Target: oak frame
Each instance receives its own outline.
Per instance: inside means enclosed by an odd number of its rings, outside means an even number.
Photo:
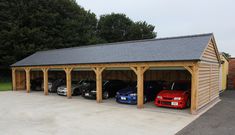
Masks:
[[[48,70],[54,68],[58,69],[62,69],[65,71],[66,75],[67,93],[67,97],[70,98],[72,97],[71,92],[71,71],[75,68],[89,68],[93,70],[95,72],[96,76],[97,100],[96,98],[97,103],[101,103],[102,101],[102,72],[107,68],[129,68],[134,71],[137,76],[137,96],[138,94],[137,103],[137,107],[139,108],[143,108],[144,106],[144,98],[143,89],[144,75],[145,71],[152,67],[183,67],[191,73],[192,79],[191,105],[191,109],[190,110],[192,114],[196,114],[197,108],[197,86],[198,76],[197,78],[198,70],[197,61],[187,61],[181,62],[183,61],[179,62],[154,62],[134,63],[130,63],[98,64],[77,64],[65,65],[37,66],[15,67],[12,68],[12,76],[16,76],[14,75],[17,69],[18,70],[25,70],[26,74],[26,91],[30,93],[30,70],[35,69],[41,69],[43,72],[44,78],[44,82],[48,82]],[[48,87],[47,83],[44,83],[44,94],[48,96]],[[14,78],[13,81],[14,82]],[[14,83],[13,84],[14,87]]]

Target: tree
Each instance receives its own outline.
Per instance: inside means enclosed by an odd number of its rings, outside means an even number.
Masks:
[[[113,42],[124,41],[128,40],[128,32],[130,32],[130,27],[132,24],[133,23],[132,20],[131,20],[123,14],[117,14],[111,13],[113,14],[102,15],[98,23],[97,32],[100,37],[108,42]]]
[[[221,53],[227,57],[225,58],[231,58],[231,55],[229,53],[223,52]]]
[[[133,24],[132,24],[130,28],[130,32],[128,38],[131,40],[147,39],[155,38],[156,37],[156,33],[154,31],[155,27],[152,25],[148,24],[145,22],[137,22]]]
[[[96,15],[90,12],[85,10],[78,5],[74,0],[29,0],[9,0],[5,1],[0,1],[0,65],[5,67],[27,56],[32,54],[37,51],[57,48],[61,48],[70,47],[89,44],[99,42],[99,40],[96,36],[96,30],[97,22]]]
[[[115,42],[133,40],[137,40],[144,39],[155,38],[156,36],[156,34],[154,32],[154,26],[146,23],[147,22],[134,22],[124,14],[119,14],[111,13],[113,14],[102,15],[99,20],[97,29],[97,33],[99,37],[107,41],[108,42]]]
[[[145,22],[134,22],[124,14],[114,14],[102,15],[98,21],[95,14],[88,11],[78,5],[75,0],[1,0],[0,3],[0,69],[7,68],[12,64],[38,51],[51,49],[64,48],[84,45],[108,42],[114,42],[140,39],[153,38],[157,35],[154,32],[154,26],[150,25]]]

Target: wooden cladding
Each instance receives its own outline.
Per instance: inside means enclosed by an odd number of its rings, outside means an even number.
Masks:
[[[218,63],[218,56],[217,56],[215,47],[213,43],[211,42],[209,42],[209,43],[203,54],[202,59],[203,60],[205,61]]]
[[[204,63],[200,63],[202,64],[199,64],[199,73],[198,77],[199,81],[198,88],[198,107],[200,108],[202,107],[214,99],[218,97],[219,93],[219,64]]]
[[[26,88],[26,76],[24,71],[17,70],[15,71],[16,85],[16,90],[25,90]]]
[[[144,75],[144,79],[145,81],[154,80],[163,80],[167,81],[184,80],[190,80],[191,78],[191,76],[189,72],[185,70],[177,70],[179,71],[173,70],[167,70],[163,71],[157,70],[147,70]],[[136,81],[137,79],[137,77],[135,73],[131,70],[104,70],[102,74],[103,81],[104,80],[112,80],[117,79],[127,81]],[[91,71],[73,71],[71,72],[72,78],[72,80],[78,80],[78,81],[82,79],[91,79],[95,80],[96,79],[96,75],[95,72]],[[48,74],[49,78],[66,78],[65,73],[64,71],[48,71]],[[43,72],[41,71],[31,71],[31,79],[39,78],[43,78]]]
[[[198,84],[198,93],[197,91],[198,97],[198,109],[202,108],[204,106],[219,96],[219,78],[220,70],[219,57],[215,43],[214,43],[212,39],[208,44],[207,48],[205,49],[203,54],[202,57],[202,62],[199,63]]]

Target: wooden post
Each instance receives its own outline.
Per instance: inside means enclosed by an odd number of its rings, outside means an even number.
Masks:
[[[197,112],[196,113],[198,106],[198,90],[197,92],[198,88],[198,66],[197,64],[191,67],[185,67],[191,74],[191,106],[190,110],[191,114],[196,114]]]
[[[72,98],[71,85],[71,71],[74,69],[72,68],[64,68],[64,70],[66,73],[66,79],[67,93],[67,98]]]
[[[149,69],[149,67],[131,67],[132,70],[136,73],[137,77],[137,107],[141,109],[142,108],[144,107],[144,74],[147,69]]]
[[[48,70],[50,69],[46,68],[42,68],[43,74],[43,76],[44,80],[43,78],[44,90],[44,95],[48,95]]]
[[[15,91],[16,89],[16,69],[14,68],[12,68],[12,90]]]
[[[28,68],[25,68],[26,76],[26,89],[27,93],[29,93],[31,88],[30,83],[30,70],[32,69]]]
[[[105,68],[106,67],[95,67],[97,68],[92,68],[93,70],[96,74],[96,99],[97,103],[101,103],[102,101],[102,73]]]

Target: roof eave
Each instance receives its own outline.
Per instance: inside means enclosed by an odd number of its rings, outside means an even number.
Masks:
[[[141,61],[125,62],[114,62],[98,63],[74,63],[58,64],[51,64],[35,65],[14,65],[16,64],[11,65],[12,68],[21,67],[28,67],[43,66],[56,66],[69,65],[67,66],[72,65],[78,65],[93,64],[109,64],[124,63],[122,64],[131,63],[146,63],[157,62],[155,63],[160,62],[181,62],[185,61],[190,62],[188,61],[197,62],[202,60],[198,59],[192,59],[190,60],[167,60],[151,61]]]

